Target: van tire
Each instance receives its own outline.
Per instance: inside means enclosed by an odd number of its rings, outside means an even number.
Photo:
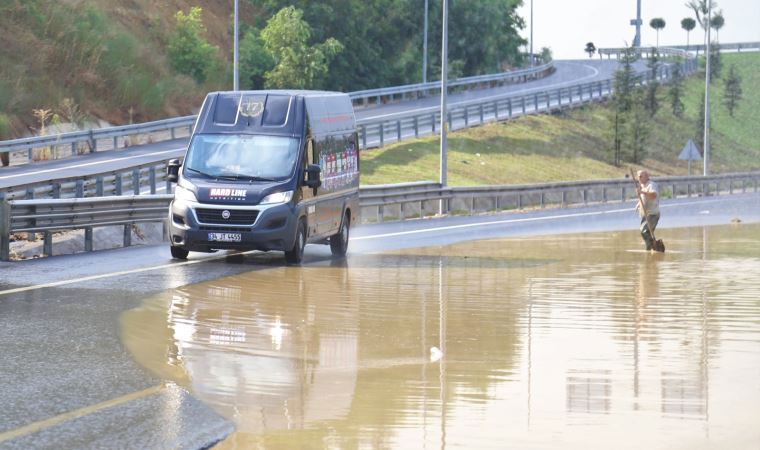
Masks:
[[[306,226],[304,220],[299,220],[294,243],[292,249],[285,251],[285,259],[288,264],[300,264],[303,258],[304,249],[306,244]]]
[[[172,257],[176,259],[186,260],[189,254],[189,251],[181,247],[175,246],[170,246],[170,249]]]
[[[345,212],[342,219],[340,228],[338,232],[330,237],[330,247],[333,256],[340,257],[346,256],[349,239],[350,217],[350,213]]]

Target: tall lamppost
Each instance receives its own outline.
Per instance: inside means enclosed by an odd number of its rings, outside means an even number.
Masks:
[[[428,0],[425,0],[424,21],[423,51],[422,76],[422,80],[423,84],[427,82],[427,71],[428,37]]]
[[[531,0],[530,5],[530,51],[529,49],[530,66],[532,67],[534,66],[533,45],[533,0]]]
[[[712,0],[707,0],[708,7],[707,28],[707,41],[705,50],[706,64],[705,87],[705,108],[703,144],[704,148],[703,161],[703,175],[706,176],[709,174],[709,169],[710,131],[710,73],[711,67],[710,48],[711,10]]]
[[[441,108],[440,112],[441,118],[441,135],[440,158],[440,183],[442,187],[446,187],[447,183],[447,125],[448,127],[446,102],[447,92],[447,86],[448,64],[447,57],[448,35],[448,0],[443,0],[442,45],[441,85]],[[439,213],[444,214],[444,204],[445,200],[441,200]]]
[[[238,92],[239,88],[239,73],[238,71],[239,65],[238,56],[239,58],[238,25],[238,0],[234,0],[234,46],[233,69],[233,90]]]

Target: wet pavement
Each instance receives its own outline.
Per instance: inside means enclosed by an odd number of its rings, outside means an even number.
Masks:
[[[501,238],[378,252],[353,252],[343,261],[313,258],[302,268],[273,265],[216,279],[171,288],[138,301],[119,316],[119,334],[125,349],[152,377],[174,383],[236,425],[236,432],[216,448],[503,448],[760,449],[760,276],[760,225],[739,223],[730,225],[664,229],[658,233],[669,249],[665,254],[644,252],[636,231]]]

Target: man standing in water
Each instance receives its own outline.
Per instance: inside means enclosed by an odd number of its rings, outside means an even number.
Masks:
[[[638,170],[637,175],[640,186],[638,193],[642,201],[637,204],[637,209],[641,218],[640,232],[648,250],[653,250],[654,242],[650,232],[650,227],[653,234],[660,217],[658,187],[645,170]],[[644,207],[642,211],[642,203]]]

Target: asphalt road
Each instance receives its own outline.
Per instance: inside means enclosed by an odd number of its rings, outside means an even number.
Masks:
[[[180,388],[137,365],[123,346],[118,332],[121,313],[139,306],[146,296],[185,285],[216,279],[223,286],[223,277],[243,272],[281,267],[283,261],[281,253],[215,254],[192,254],[188,261],[171,261],[166,245],[128,248],[0,264],[0,346],[3,350],[0,376],[0,449],[55,448],[206,448],[232,431],[233,425]],[[353,255],[365,260],[374,254],[402,248],[433,247],[475,239],[539,236],[553,234],[624,231],[637,234],[638,222],[632,203],[565,209],[556,209],[410,221],[364,226],[353,231],[347,259],[334,261],[327,246],[307,246],[304,265],[335,265],[350,268]],[[677,246],[678,227],[760,222],[760,193],[663,201],[658,237]]]

